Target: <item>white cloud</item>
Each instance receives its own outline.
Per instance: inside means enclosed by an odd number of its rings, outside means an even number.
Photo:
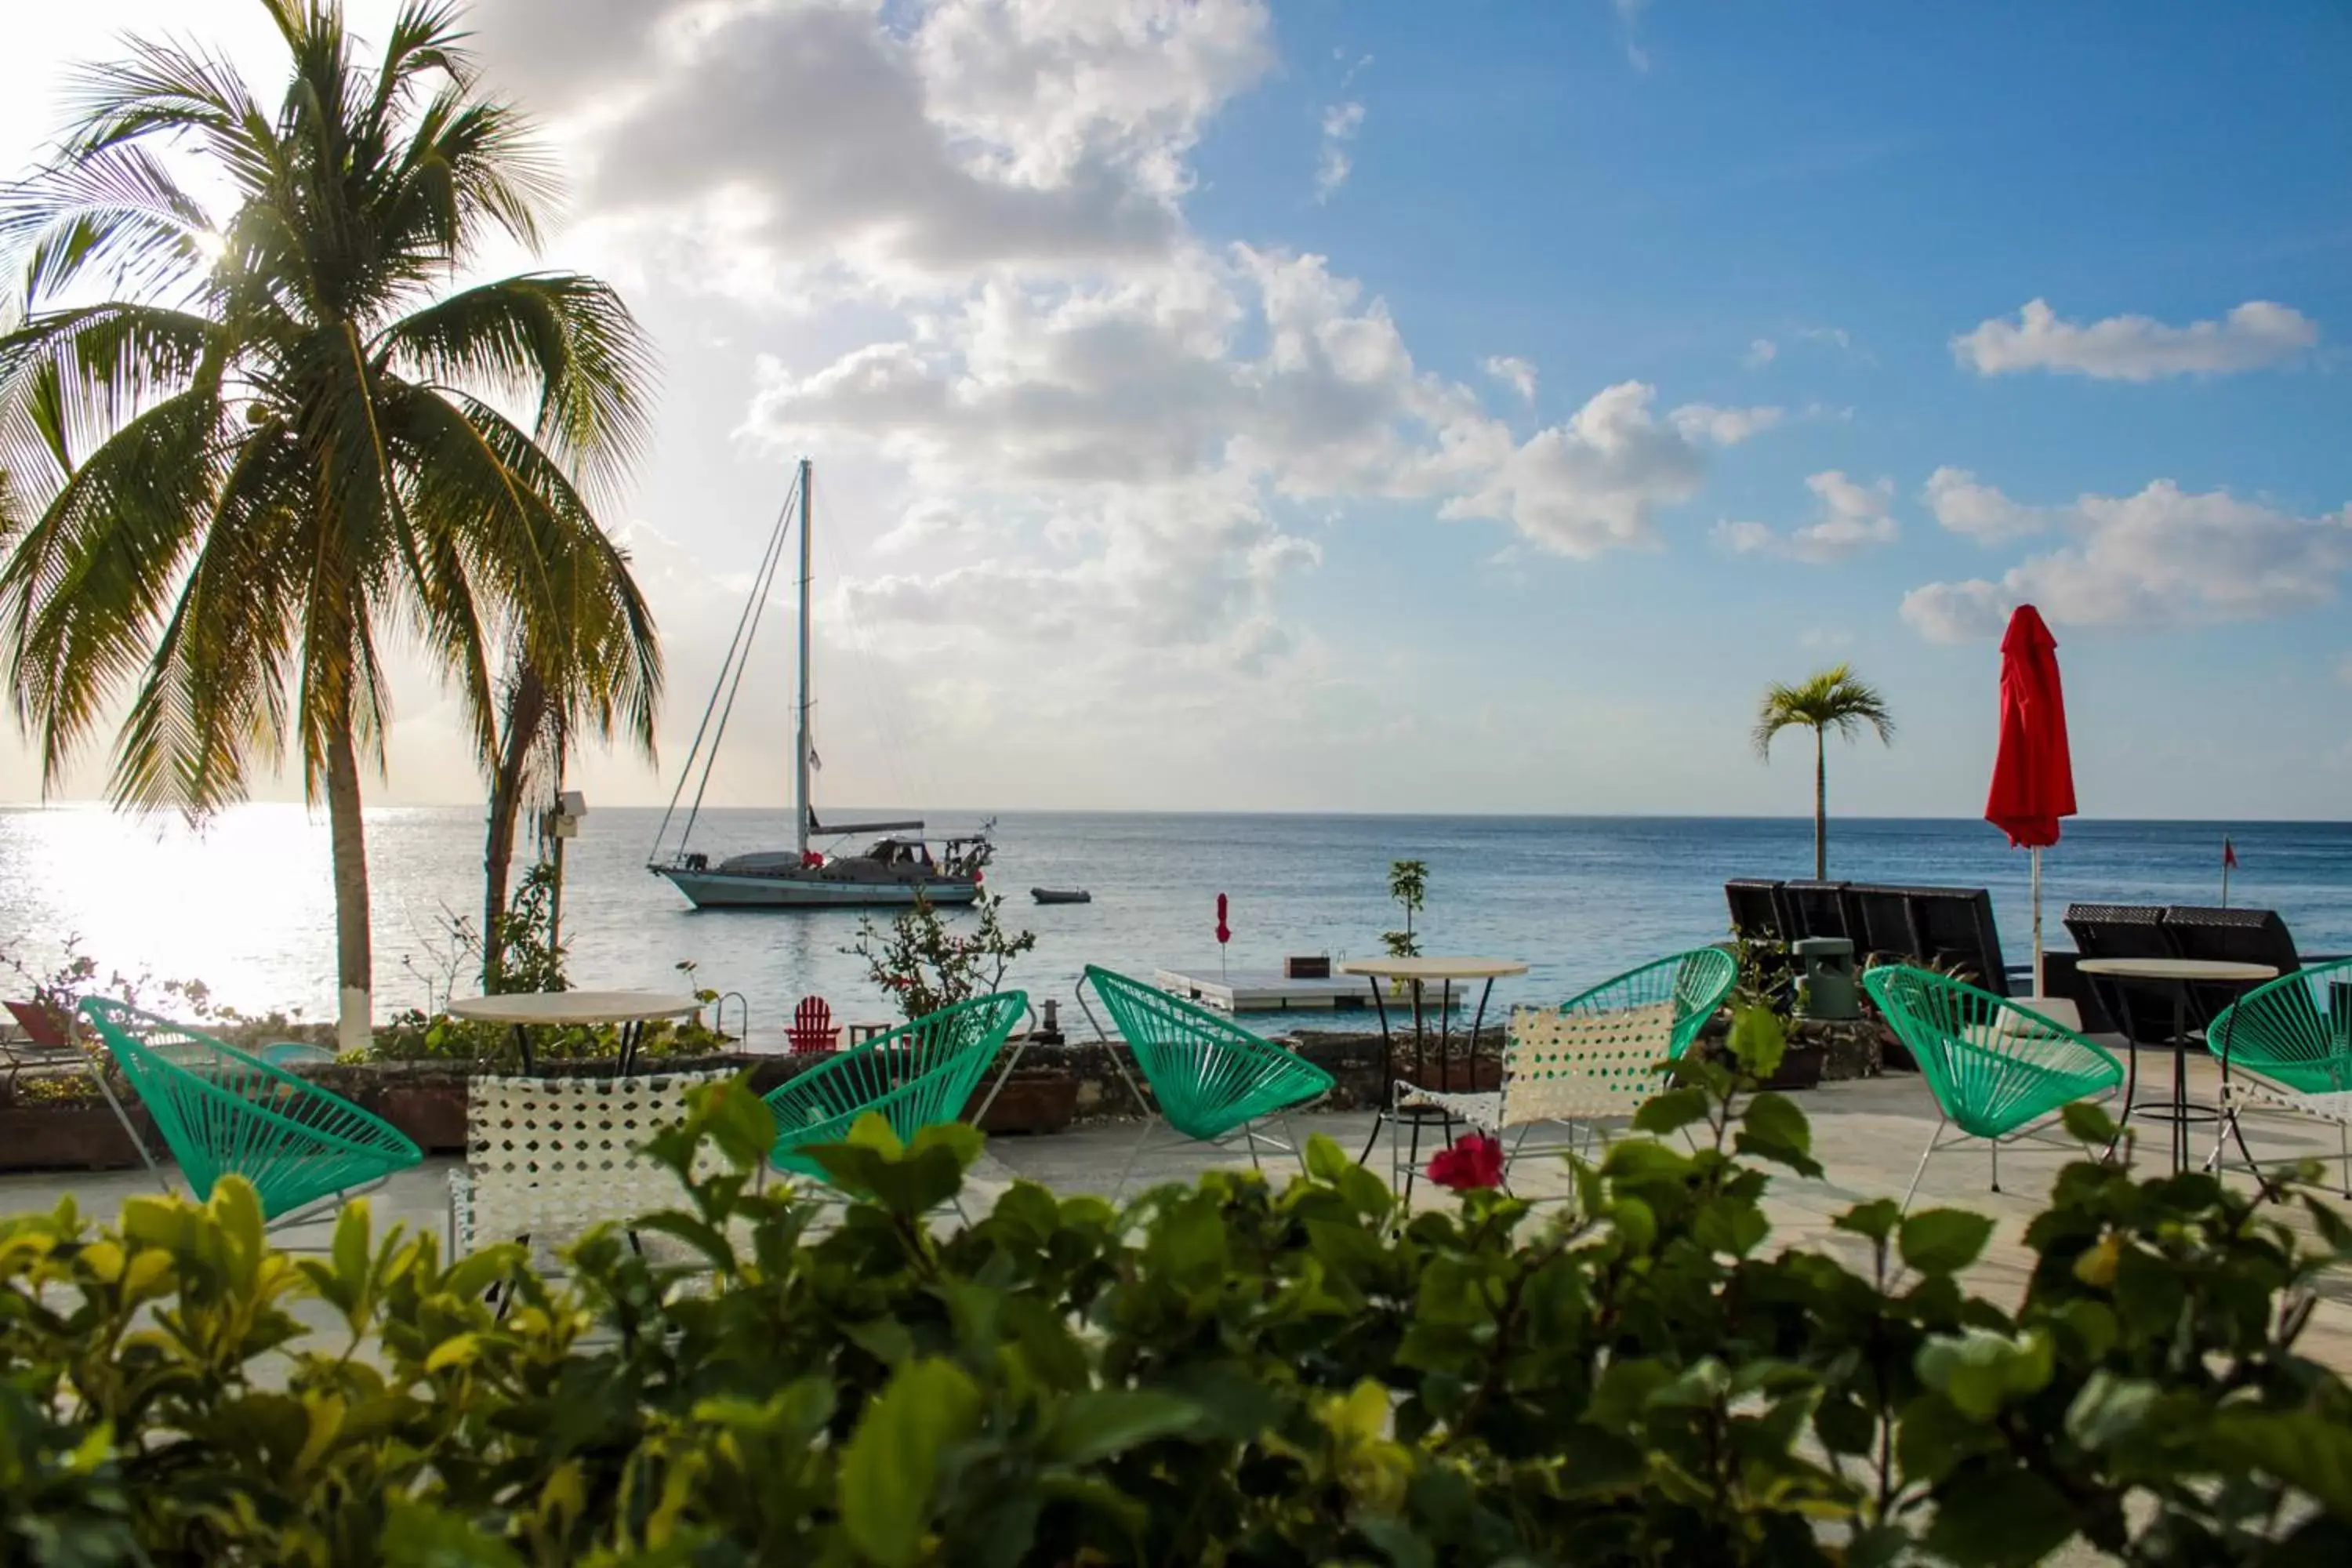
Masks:
[[[1728,520],[1717,525],[1713,534],[1720,546],[1736,554],[1769,554],[1812,564],[1833,563],[1895,542],[1900,527],[1890,513],[1895,485],[1886,478],[1868,486],[1857,483],[1837,469],[1810,475],[1806,482],[1822,504],[1818,520],[1783,535],[1761,522]]]
[[[1705,439],[1718,445],[1736,445],[1779,424],[1783,416],[1783,409],[1771,405],[1729,408],[1696,403],[1675,409],[1671,416],[1677,430],[1693,440]]]
[[[1651,65],[1650,56],[1639,41],[1639,22],[1650,0],[1610,0],[1619,20],[1628,62],[1638,71],[1647,72]]]
[[[1760,368],[1772,362],[1779,353],[1778,346],[1772,339],[1760,337],[1752,341],[1748,352],[1743,357],[1743,363],[1749,369]]]
[[[1993,318],[1951,341],[1958,361],[1984,375],[2044,370],[2138,382],[2187,374],[2225,374],[2263,368],[2293,358],[2317,343],[2318,324],[2289,307],[2262,300],[2242,303],[2220,321],[2202,321],[2177,328],[2140,315],[2118,315],[2084,325],[2059,319],[2046,301],[2038,298],[2023,306],[2017,319]]]
[[[1349,147],[1359,134],[1365,119],[1365,108],[1360,101],[1349,101],[1328,106],[1321,120],[1322,139],[1316,182],[1316,198],[1318,202],[1327,201],[1349,178],[1353,167]]]
[[[2255,619],[2317,608],[2335,601],[2338,578],[2352,566],[2352,508],[2305,518],[2221,491],[2185,492],[2170,480],[2157,480],[2131,497],[2086,496],[2047,514],[2073,538],[2063,547],[2028,559],[1998,578],[1927,584],[1906,595],[1903,615],[1931,641],[1956,641],[1997,635],[2013,605],[2031,601],[2053,623],[2136,628]]]
[[[2060,517],[2054,510],[2015,503],[1995,487],[1983,484],[1970,471],[1946,465],[1933,471],[1922,493],[1939,526],[1989,544],[2046,531]]]
[[[1489,376],[1516,392],[1523,401],[1532,404],[1538,390],[1538,369],[1530,361],[1520,357],[1498,355],[1486,358],[1483,363],[1483,368]]]
[[[609,26],[591,29],[554,0],[483,0],[479,22],[502,67],[514,60],[527,90],[561,118],[588,169],[582,194],[601,220],[688,236],[715,250],[713,276],[792,276],[831,269],[899,283],[993,265],[1082,263],[1170,254],[1182,235],[1177,203],[1191,183],[1184,160],[1206,119],[1271,65],[1267,16],[1261,0],[1138,0],[1081,5],[1049,0],[936,0],[909,31],[887,26],[881,0],[811,0],[807,4],[719,8],[681,0],[594,0]]]
[[[1686,406],[1660,420],[1651,413],[1655,389],[1643,383],[1627,381],[1597,393],[1567,423],[1542,430],[1517,447],[1493,448],[1498,430],[1468,419],[1447,436],[1449,458],[1475,458],[1488,468],[1478,488],[1446,503],[1442,516],[1508,520],[1531,542],[1556,553],[1583,558],[1614,547],[1649,547],[1655,542],[1654,516],[1661,508],[1690,500],[1704,482],[1707,446],[1747,434],[1738,412]],[[1717,426],[1732,426],[1738,433],[1726,437]]]

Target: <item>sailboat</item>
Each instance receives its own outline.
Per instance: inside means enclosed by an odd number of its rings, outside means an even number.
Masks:
[[[667,879],[698,909],[761,908],[853,908],[914,904],[919,898],[935,905],[968,905],[977,900],[992,850],[989,827],[943,841],[935,858],[920,820],[824,825],[815,812],[811,787],[816,762],[812,735],[812,462],[800,461],[795,487],[798,531],[798,673],[794,757],[796,839],[793,847],[730,855],[716,861],[688,847],[721,738],[749,662],[749,650],[796,510],[790,499],[780,513],[719,679],[648,860],[648,870]],[[665,855],[670,826],[699,760],[700,775],[675,849]],[[825,852],[812,847],[819,837],[841,844],[868,838],[861,851]]]

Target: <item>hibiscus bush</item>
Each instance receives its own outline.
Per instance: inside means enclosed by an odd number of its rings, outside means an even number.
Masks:
[[[708,1140],[732,1163],[635,1229],[685,1243],[699,1268],[656,1262],[611,1228],[578,1245],[562,1279],[536,1274],[510,1245],[447,1260],[432,1235],[379,1234],[354,1203],[319,1257],[274,1250],[248,1188],[225,1181],[208,1205],[141,1197],[102,1228],[72,1207],[0,1222],[0,1561],[47,1564],[1072,1563],[2026,1563],[2073,1540],[2137,1564],[2352,1562],[2352,1394],[2299,1347],[2317,1278],[2352,1247],[2334,1210],[2308,1202],[2316,1244],[2203,1175],[2146,1180],[2088,1158],[2065,1169],[2028,1232],[2026,1284],[1978,1293],[1962,1278],[1993,1229],[1976,1214],[1863,1201],[1839,1219],[1842,1252],[1777,1248],[1760,1204],[1777,1171],[1815,1171],[1806,1120],[1787,1099],[1738,1092],[1725,1068],[1696,1063],[1575,1181],[1575,1203],[1539,1213],[1494,1189],[1414,1215],[1327,1140],[1311,1144],[1308,1174],[1277,1187],[1247,1172],[1216,1172],[1119,1207],[1016,1183],[969,1226],[941,1220],[980,1146],[969,1129],[934,1129],[902,1149],[877,1121],[819,1156],[853,1202],[831,1210],[752,1173],[771,1135],[763,1108],[738,1085],[713,1089],[652,1148],[682,1173]]]

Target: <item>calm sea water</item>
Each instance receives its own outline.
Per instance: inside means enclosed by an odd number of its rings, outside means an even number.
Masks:
[[[1643,959],[1720,938],[1727,921],[1720,886],[1727,877],[1811,875],[1811,824],[1805,820],[1003,814],[992,885],[1008,895],[1009,923],[1038,932],[1038,947],[1009,978],[1038,997],[1066,997],[1087,962],[1143,973],[1163,964],[1215,973],[1214,896],[1230,895],[1233,968],[1269,970],[1286,953],[1369,954],[1397,920],[1384,891],[1389,862],[1416,857],[1430,866],[1424,950],[1510,956],[1531,963],[1529,976],[1496,996],[1558,997]],[[230,811],[202,836],[84,806],[0,810],[0,949],[47,959],[70,932],[104,965],[205,981],[231,1005],[332,1016],[333,919],[325,826],[295,807],[260,805]],[[565,929],[577,985],[677,986],[680,961],[696,963],[700,983],[746,996],[755,1037],[780,1030],[797,997],[819,993],[851,1018],[888,1015],[845,947],[857,917],[830,911],[696,911],[643,866],[659,813],[597,808],[569,851]],[[371,812],[378,1011],[421,1005],[447,984],[441,922],[479,902],[480,813],[466,807]],[[2216,902],[2222,828],[2213,825],[2079,821],[2044,858],[2050,945],[2069,945],[2056,918],[2068,900]],[[2028,859],[1981,822],[1853,820],[1832,824],[1831,874],[1841,879],[1990,887],[2009,962],[2028,958]],[[2241,860],[2231,901],[2281,910],[2305,951],[2352,952],[2352,824],[2231,826]],[[708,811],[696,846],[719,853],[789,843],[789,812]],[[1033,907],[1031,886],[1089,888],[1091,905]],[[934,813],[935,829],[967,821]]]

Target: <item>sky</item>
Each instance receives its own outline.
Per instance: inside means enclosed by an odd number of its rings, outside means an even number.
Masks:
[[[592,754],[580,770],[593,805],[666,800],[796,458],[816,461],[819,803],[981,808],[1793,814],[1810,809],[1810,749],[1794,738],[1766,765],[1747,739],[1761,688],[1846,659],[1888,697],[1898,735],[1832,752],[1832,809],[1877,816],[1975,815],[1992,761],[1999,626],[2015,604],[2037,604],[2060,640],[2083,809],[2101,817],[2339,818],[2352,786],[2351,565],[2352,10],[2321,0],[2254,6],[1706,5],[1668,0],[474,0],[484,81],[531,109],[570,185],[566,221],[538,265],[591,270],[619,286],[660,348],[656,441],[606,524],[626,543],[664,631],[671,674],[660,763]],[[88,0],[15,16],[0,72],[0,170],[30,169],[63,119],[67,72],[129,31],[211,42],[261,83],[278,68],[256,0]],[[469,802],[481,791],[446,694],[409,651],[375,803]],[[710,799],[789,801],[790,615],[771,615]],[[0,801],[40,795],[23,737],[0,731]],[[106,758],[94,752],[57,793],[97,795]],[[352,0],[354,24],[381,37],[387,5]]]

